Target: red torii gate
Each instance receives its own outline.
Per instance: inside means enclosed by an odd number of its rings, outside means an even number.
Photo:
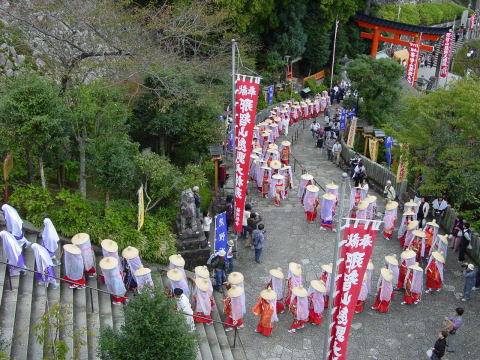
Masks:
[[[372,40],[371,52],[370,53],[372,57],[376,57],[379,42],[381,41],[409,47],[411,43],[415,43],[419,45],[419,49],[424,51],[433,52],[434,48],[433,46],[422,44],[421,41],[426,40],[437,41],[449,31],[451,27],[446,27],[442,28],[421,26],[407,24],[383,19],[360,14],[356,14],[353,18],[357,23],[361,27],[374,30],[372,33],[362,32],[361,31],[360,36]],[[403,35],[411,38],[411,41],[406,41],[399,38]],[[394,37],[385,36],[381,34],[383,32],[392,33]],[[417,72],[415,72],[415,80],[417,77]]]

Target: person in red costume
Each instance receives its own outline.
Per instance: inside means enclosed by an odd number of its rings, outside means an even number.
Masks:
[[[381,275],[379,278],[377,285],[377,294],[375,302],[371,308],[380,312],[388,312],[390,305],[393,293],[393,283],[392,285],[393,277],[393,273],[390,269],[382,268],[381,271]]]
[[[404,251],[403,251],[400,256],[401,260],[399,268],[399,276],[397,286],[398,290],[404,288],[404,283],[406,274],[408,270],[409,266],[414,265],[416,261],[416,253],[412,250],[408,249]]]
[[[275,303],[277,298],[277,294],[272,289],[268,288],[269,289],[262,290],[256,304],[252,309],[252,311],[255,315],[260,316],[260,320],[255,331],[265,336],[270,336],[274,326],[273,322],[278,322]]]
[[[284,275],[280,267],[269,270],[270,279],[265,288],[270,288],[275,291],[277,295],[276,306],[276,310],[277,314],[285,312],[285,307],[283,303],[283,289]]]
[[[210,290],[209,283],[206,279],[200,278],[195,279],[194,302],[194,321],[198,323],[205,323],[209,325],[213,324],[211,315],[213,311],[212,302],[209,293]]]
[[[302,269],[301,265],[293,262],[292,262],[290,263],[289,264],[289,270],[287,278],[287,292],[285,298],[285,304],[288,308],[289,307],[291,299],[292,293],[292,288],[302,286]]]
[[[431,222],[427,222],[425,227],[423,231],[424,231],[426,235],[425,248],[425,256],[426,256],[430,255],[433,244],[436,243],[439,227],[438,223],[437,225],[435,218]]]
[[[293,320],[289,330],[287,331],[290,333],[296,332],[296,330],[304,328],[305,324],[308,323],[309,315],[308,293],[306,289],[300,286],[292,288],[292,295],[290,304],[289,309],[293,315]]]
[[[330,264],[325,264],[321,266],[322,272],[320,279],[324,282],[326,289],[326,291],[324,297],[324,308],[328,308],[329,299],[330,285],[332,270],[332,263],[328,263]]]
[[[232,285],[227,292],[227,296],[228,295],[224,301],[224,314],[227,316],[226,321],[227,325],[225,331],[231,331],[235,328],[244,328],[243,317],[244,313],[241,298],[241,296],[244,292],[244,288],[240,286]]]
[[[361,289],[358,296],[356,305],[355,309],[355,313],[361,313],[363,310],[365,301],[368,295],[370,287],[368,283],[372,280],[369,277],[367,272],[365,272],[361,287]]]
[[[442,254],[438,252],[434,251],[430,257],[429,261],[426,268],[426,289],[427,287],[426,293],[430,293],[433,290],[440,291],[443,283],[443,272],[444,268],[445,260]]]
[[[319,204],[318,198],[319,188],[314,185],[308,185],[306,188],[305,195],[303,201],[304,208],[307,222],[312,222],[316,219],[317,215],[317,208]]]
[[[308,290],[309,304],[309,322],[314,325],[318,325],[322,323],[323,319],[324,303],[324,297],[326,292],[326,288],[324,282],[320,280],[311,280],[310,286]]]
[[[401,303],[402,305],[409,304],[418,304],[421,300],[421,296],[423,288],[423,269],[416,263],[413,265],[409,266],[406,276],[405,281],[405,293],[403,302]]]

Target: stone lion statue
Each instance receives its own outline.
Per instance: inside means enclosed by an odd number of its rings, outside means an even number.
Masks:
[[[196,210],[194,196],[193,192],[190,188],[186,190],[182,191],[181,195],[180,204],[180,224],[181,226],[180,233],[184,233],[187,229],[191,229],[192,233],[198,231],[198,225],[196,217]]]

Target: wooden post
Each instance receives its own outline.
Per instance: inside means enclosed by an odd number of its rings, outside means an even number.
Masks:
[[[420,32],[419,36],[418,33],[415,38],[415,41],[418,46],[418,51],[417,60],[415,66],[414,82],[413,85],[415,88],[416,84],[417,86],[416,81],[418,77],[418,73],[420,54],[420,47],[422,34]]]
[[[378,46],[380,35],[380,30],[377,28],[379,27],[374,27],[374,33],[372,41],[371,52],[371,56],[376,59],[376,55],[378,50]]]
[[[219,190],[218,178],[219,172],[219,158],[217,157],[215,157],[212,159],[214,163],[214,188],[215,194],[218,194]]]
[[[367,155],[367,151],[369,139],[369,135],[365,135],[365,139],[364,150],[363,155],[365,156]]]

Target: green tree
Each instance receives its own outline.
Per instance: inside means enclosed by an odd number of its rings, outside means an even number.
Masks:
[[[306,6],[304,1],[293,1],[284,6],[278,16],[280,24],[280,28],[275,31],[272,43],[272,49],[283,55],[289,55],[294,58],[303,55],[305,49],[305,45],[307,41],[307,35],[304,30],[303,23],[306,13]]]
[[[194,360],[196,356],[195,334],[189,332],[183,315],[174,311],[174,300],[167,298],[161,286],[154,289],[147,289],[137,296],[133,297],[124,309],[125,322],[118,331],[108,328],[102,330],[98,341],[98,356],[103,360],[132,360],[137,359]]]
[[[64,119],[64,106],[58,95],[59,88],[50,81],[35,74],[29,73],[17,77],[5,78],[2,87],[2,95],[0,101],[0,125],[2,129],[1,139],[8,148],[13,149],[20,147],[24,150],[27,161],[30,182],[33,182],[33,158],[37,158],[42,188],[46,189],[46,182],[44,170],[44,155],[66,140],[66,133],[67,125]]]
[[[480,171],[479,157],[480,121],[478,115],[480,111],[480,103],[478,96],[480,89],[480,83],[476,78],[453,83],[447,91],[443,89],[424,95],[418,95],[407,99],[405,106],[388,124],[389,131],[402,143],[408,144],[410,149],[412,173],[421,173],[424,179],[424,184],[419,190],[426,195],[437,196],[441,195],[447,198],[452,205],[460,210],[471,219],[478,221],[480,217],[480,179],[478,175]]]
[[[124,141],[127,130],[126,124],[129,114],[129,110],[124,100],[124,94],[121,88],[114,88],[102,81],[98,81],[87,85],[82,85],[67,92],[66,96],[66,100],[70,110],[68,114],[73,134],[78,146],[79,166],[79,189],[83,198],[86,198],[87,190],[87,163],[89,159],[87,157],[87,149],[89,144],[94,144],[97,140],[109,137],[112,142],[114,138],[119,138]]]
[[[401,85],[400,80],[404,71],[403,67],[390,59],[374,59],[370,56],[364,55],[360,55],[349,63],[347,67],[347,74],[352,84],[352,88],[357,90],[365,105],[365,112],[363,115],[374,125],[379,126],[383,124],[392,114],[399,104],[400,92]]]

